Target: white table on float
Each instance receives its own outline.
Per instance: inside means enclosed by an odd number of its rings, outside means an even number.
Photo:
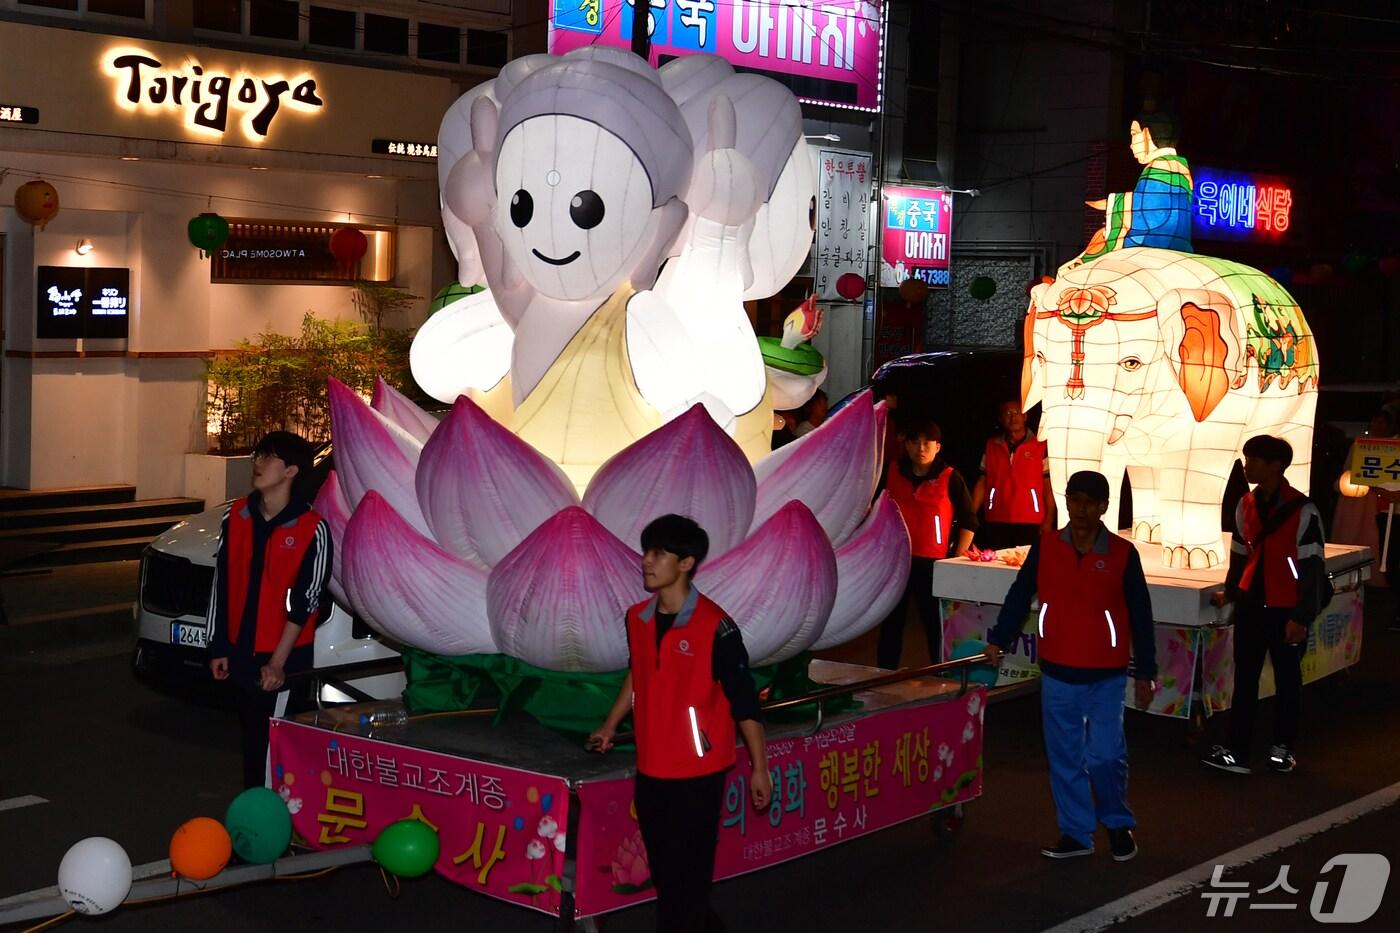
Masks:
[[[1212,606],[1211,595],[1224,587],[1227,563],[1209,570],[1175,570],[1162,566],[1160,545],[1137,542],[1153,605],[1160,688],[1148,712],[1187,719],[1197,710],[1206,716],[1230,707],[1233,685],[1232,609]],[[1303,662],[1304,683],[1316,680],[1356,663],[1360,656],[1365,580],[1369,579],[1373,554],[1367,547],[1327,544],[1324,559],[1337,595],[1314,622]],[[943,658],[949,658],[962,641],[986,639],[1019,568],[999,561],[980,562],[960,557],[936,562],[931,586],[940,606]],[[1039,605],[1034,602],[1021,635],[1004,657],[997,683],[998,687],[1038,679],[1036,619]],[[1273,693],[1272,668],[1266,663],[1259,695],[1267,696]],[[1229,543],[1226,535],[1221,552],[1228,555]],[[1129,687],[1127,704],[1137,708]]]

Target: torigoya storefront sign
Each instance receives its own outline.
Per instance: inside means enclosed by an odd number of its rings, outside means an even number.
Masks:
[[[159,56],[138,48],[125,47],[107,51],[102,66],[113,82],[116,103],[126,111],[164,111],[180,117],[188,128],[195,132],[222,138],[229,128],[231,112],[241,116],[238,122],[244,137],[251,142],[264,142],[284,108],[306,114],[319,113],[326,104],[317,91],[317,79],[306,74],[289,77],[278,74],[231,73],[212,67],[206,69],[189,55],[169,64]]]
[[[719,55],[740,70],[761,73],[786,85],[803,101],[866,110],[880,109],[882,1],[878,0],[650,0],[647,15],[653,65],[681,56],[701,52]],[[556,54],[599,43],[625,48],[631,47],[633,0],[551,0],[549,51]]]
[[[127,338],[130,299],[129,270],[125,268],[95,268],[40,266],[37,270],[38,311],[36,336],[40,338],[76,339],[83,338]]]
[[[393,276],[392,231],[360,229],[367,237],[369,248],[359,261],[347,262],[337,258],[332,251],[331,240],[344,225],[328,224],[295,224],[249,220],[230,220],[230,236],[221,248],[214,251],[211,267],[211,281],[218,283],[251,283],[274,282],[313,284],[345,284],[357,281],[387,281]]]
[[[14,123],[35,124],[39,123],[39,108],[6,104],[0,104],[0,123]]]

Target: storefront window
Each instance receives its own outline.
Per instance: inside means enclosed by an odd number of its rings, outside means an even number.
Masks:
[[[312,5],[309,9],[309,40],[311,44],[346,49],[354,49],[356,44],[356,15],[353,11],[336,9]]]
[[[364,19],[364,50],[396,55],[408,55],[409,23],[407,19],[366,13]]]
[[[501,67],[506,64],[508,56],[508,40],[505,32],[487,30],[467,29],[468,64],[490,67]]]
[[[87,7],[89,13],[144,19],[146,15],[146,0],[88,0]]]
[[[52,9],[67,10],[75,11],[79,8],[77,0],[20,0],[21,5],[47,8]]]
[[[250,16],[249,31],[250,35],[265,38],[295,40],[299,39],[299,25],[298,20],[299,4],[294,0],[250,0]]]
[[[459,64],[461,56],[461,31],[456,27],[433,24],[420,21],[418,25],[418,58],[423,60]]]
[[[241,0],[194,0],[193,21],[196,28],[236,33],[241,32]]]

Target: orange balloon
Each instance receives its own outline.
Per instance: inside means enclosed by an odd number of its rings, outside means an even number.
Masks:
[[[227,865],[232,853],[232,845],[228,830],[218,821],[208,817],[196,817],[181,825],[172,836],[170,847],[170,862],[175,873],[193,880],[206,880],[215,876]]]

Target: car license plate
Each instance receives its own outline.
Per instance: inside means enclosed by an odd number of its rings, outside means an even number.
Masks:
[[[171,625],[171,643],[178,645],[206,648],[208,641],[207,627],[203,625],[176,622]]]

